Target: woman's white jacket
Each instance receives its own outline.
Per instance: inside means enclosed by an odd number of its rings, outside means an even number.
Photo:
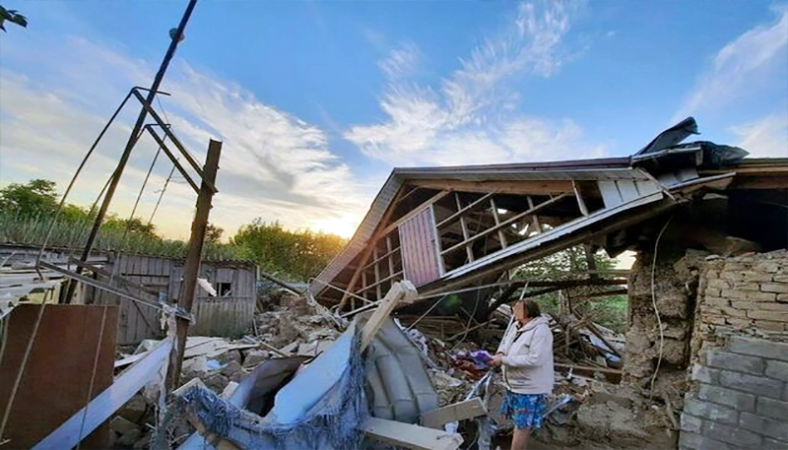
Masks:
[[[549,324],[550,316],[542,315],[519,327],[517,321],[513,320],[506,331],[497,352],[503,354],[503,379],[510,391],[521,394],[550,394],[553,388],[554,380],[553,353],[553,336]]]

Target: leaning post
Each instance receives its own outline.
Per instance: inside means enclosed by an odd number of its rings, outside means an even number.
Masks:
[[[210,186],[214,185],[218,168],[222,143],[217,141],[210,140],[205,166],[203,170],[204,175],[196,205],[196,213],[192,224],[189,248],[184,268],[183,277],[178,305],[184,312],[191,313],[199,271],[205,235],[214,191]],[[167,374],[167,391],[169,392],[178,387],[188,330],[190,323],[188,319],[176,315],[176,338],[170,358],[170,363]]]

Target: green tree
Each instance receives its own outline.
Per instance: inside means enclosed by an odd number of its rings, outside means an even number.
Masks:
[[[7,212],[14,212],[27,217],[36,215],[53,213],[57,208],[58,204],[58,196],[56,192],[56,183],[50,180],[34,179],[25,184],[12,183],[0,189],[0,211]]]
[[[15,10],[8,10],[1,5],[0,6],[0,30],[6,32],[4,25],[5,21],[15,24],[24,28],[26,28],[28,23],[27,18],[19,13]]]
[[[285,230],[279,222],[268,223],[256,218],[251,224],[243,226],[231,241],[231,245],[237,246],[239,254],[243,257],[255,261],[262,270],[274,274],[278,274],[294,280],[304,280],[316,276],[345,245],[347,241],[339,236],[306,230],[296,231]]]
[[[214,225],[210,223],[207,226],[205,238],[205,243],[216,244],[220,243],[222,235],[223,235],[224,229]]]

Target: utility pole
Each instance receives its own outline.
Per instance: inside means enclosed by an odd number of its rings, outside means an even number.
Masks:
[[[87,261],[97,238],[103,221],[106,215],[123,171],[125,167],[142,128],[147,115],[146,107],[142,107],[140,113],[116,168],[97,216],[95,220],[81,258],[82,263]],[[177,29],[171,35],[171,42],[148,92],[147,99],[148,104],[152,104],[179,42],[183,39],[183,34],[197,1],[198,0],[190,0]],[[65,297],[61,296],[61,303],[70,303],[77,285],[77,280],[70,280]],[[76,274],[82,274],[82,267],[77,267]]]
[[[221,151],[222,143],[211,139],[204,168],[204,176],[197,201],[196,212],[192,225],[188,252],[184,267],[183,278],[178,303],[182,310],[191,313],[199,271],[205,235],[214,192],[211,187],[215,181]],[[178,387],[181,369],[189,325],[189,321],[176,315],[176,340],[173,344],[168,371],[167,384],[168,392]]]

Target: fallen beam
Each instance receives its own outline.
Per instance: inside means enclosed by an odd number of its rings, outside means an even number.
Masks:
[[[410,281],[404,280],[403,281],[395,283],[386,295],[367,322],[361,332],[361,351],[363,351],[371,342],[377,332],[391,313],[398,305],[412,303],[417,295],[416,289]]]
[[[360,427],[368,436],[384,443],[417,450],[455,450],[462,444],[463,439],[459,434],[446,432],[411,424],[371,417]]]
[[[436,429],[440,429],[444,425],[448,423],[464,420],[489,414],[479,396],[474,398],[453,404],[431,411],[421,414],[421,422],[423,426]]]

